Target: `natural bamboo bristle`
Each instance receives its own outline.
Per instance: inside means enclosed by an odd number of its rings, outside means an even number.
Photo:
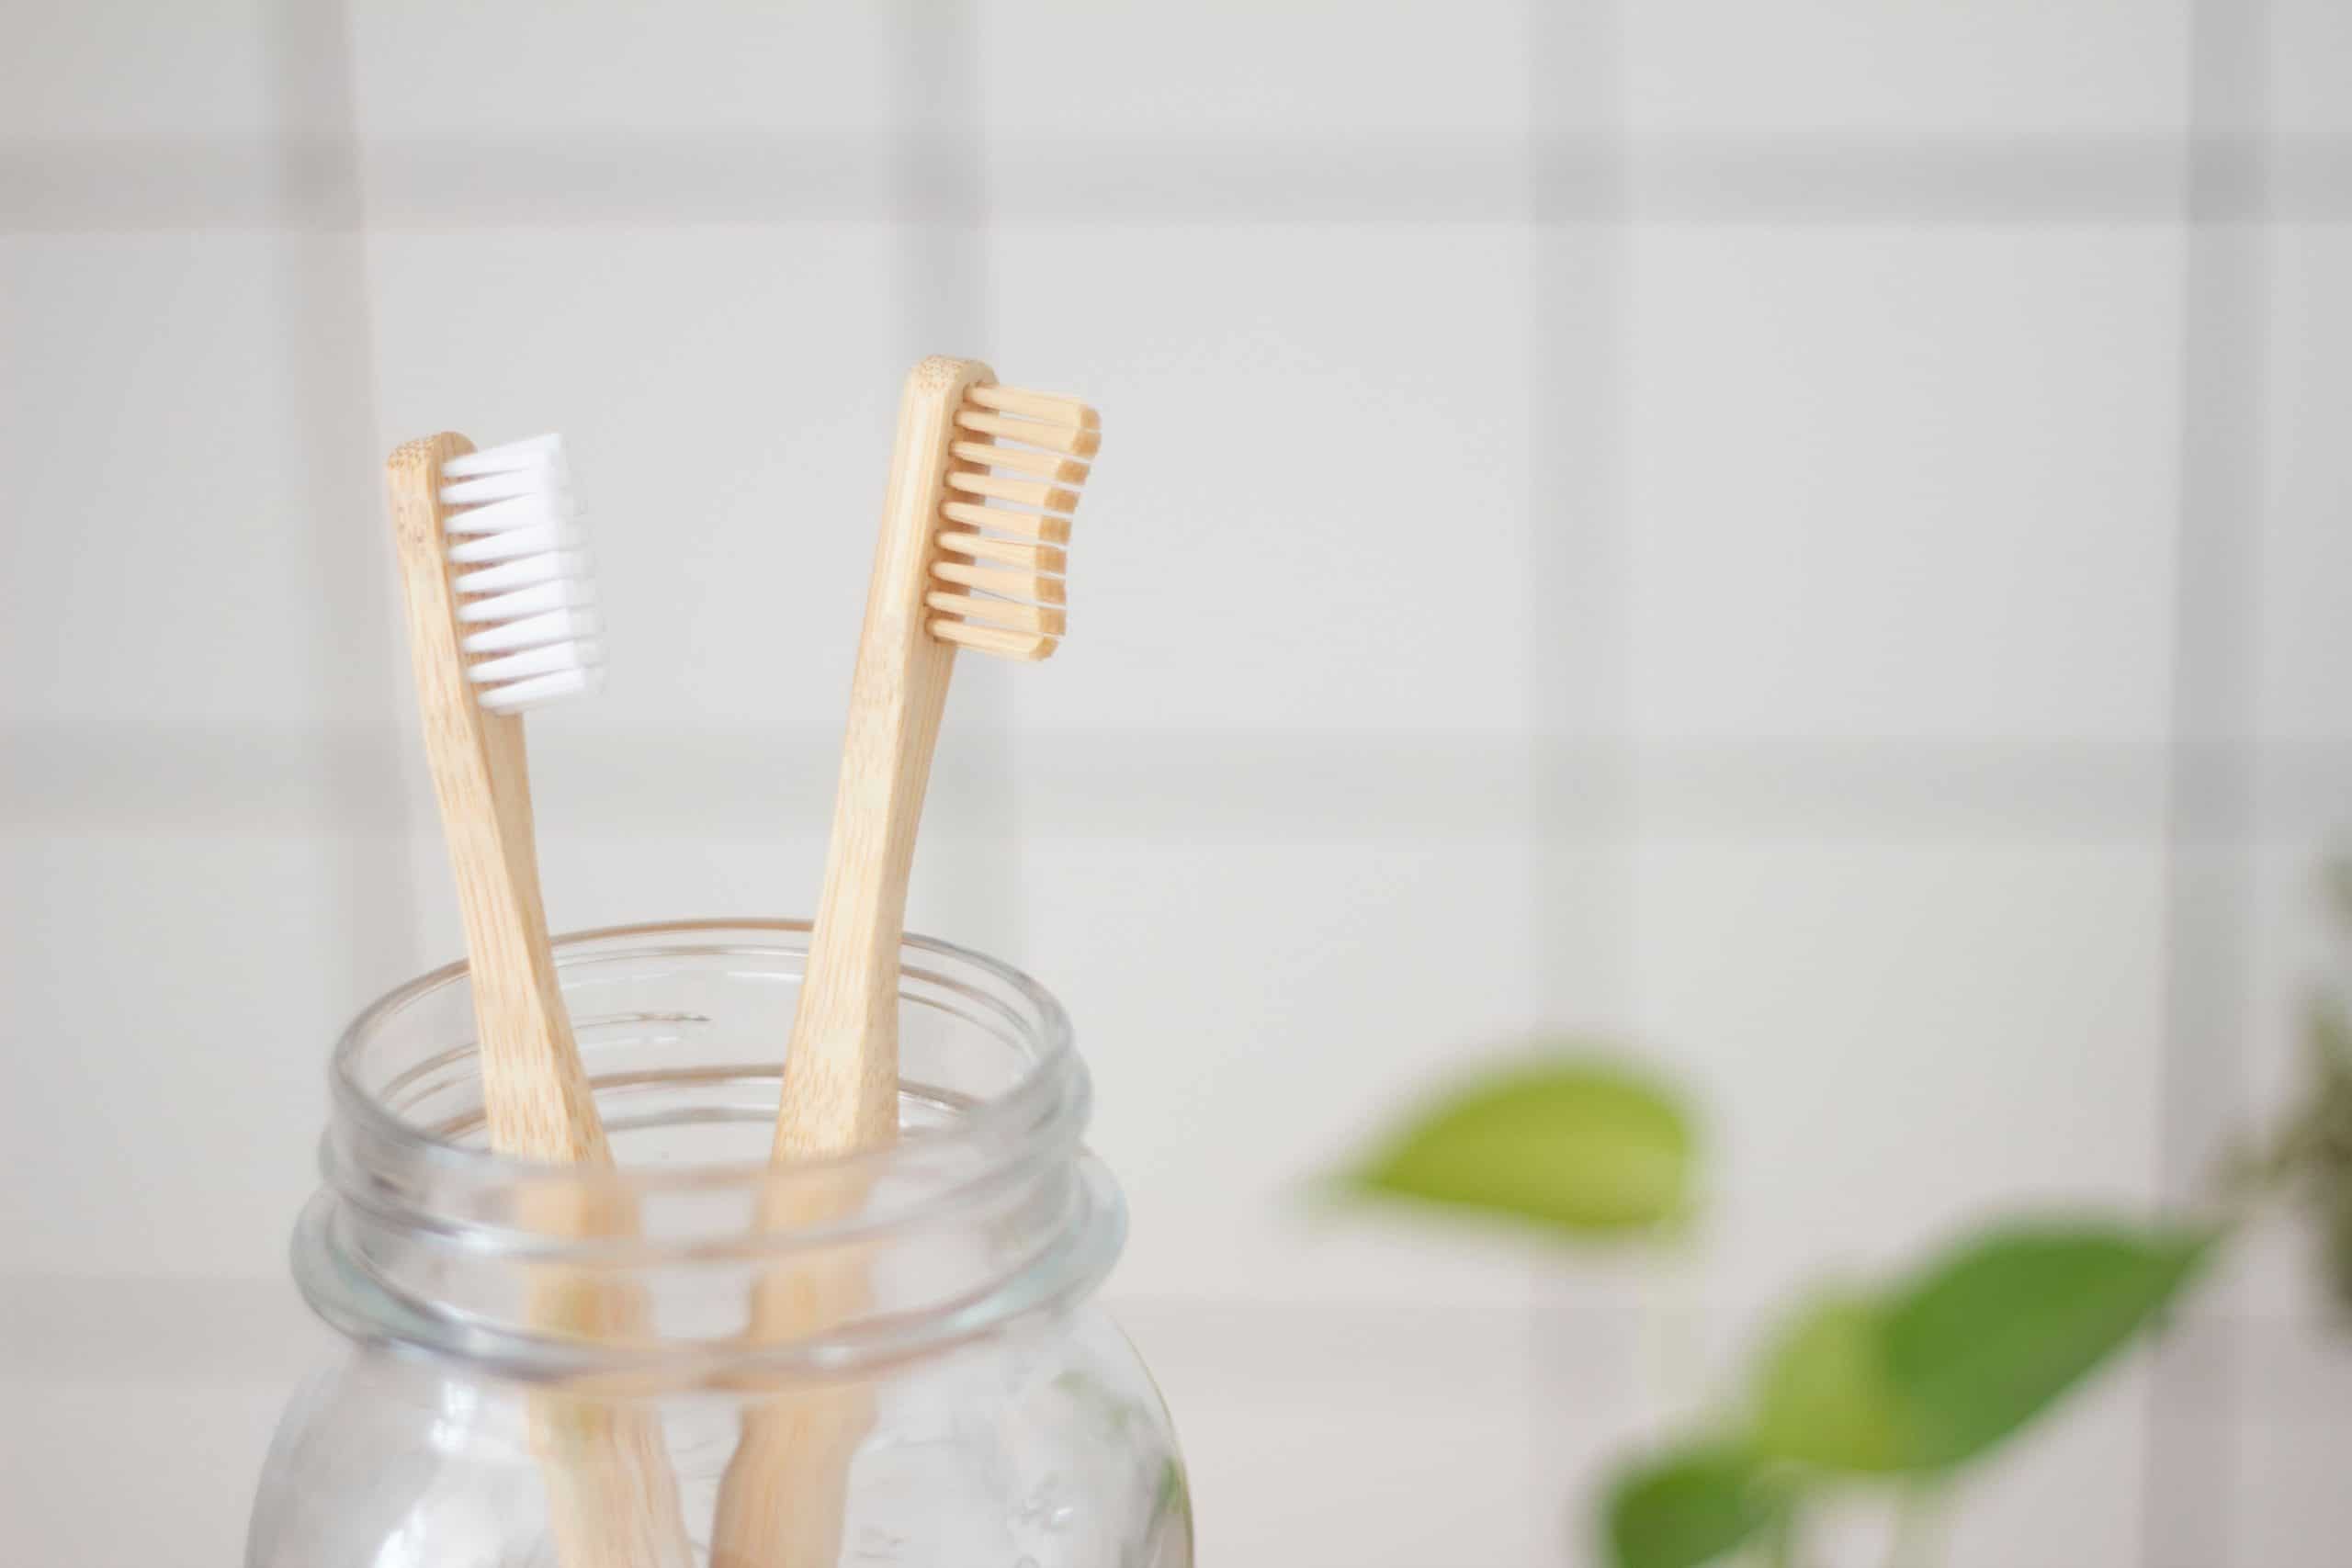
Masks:
[[[1061,574],[1067,570],[1067,553],[1058,547],[1001,539],[973,532],[949,531],[940,536],[940,547],[946,551],[1042,573]]]
[[[1061,484],[1082,485],[1090,470],[1088,463],[1075,458],[1057,457],[1049,453],[1030,451],[990,442],[956,441],[950,449],[955,457],[965,461],[1001,468],[1009,468]]]
[[[1063,426],[1090,431],[1099,429],[1099,418],[1095,411],[1074,399],[1005,387],[991,383],[973,386],[966,392],[966,400],[985,409]]]
[[[952,488],[987,498],[1007,501],[1049,512],[1068,513],[1075,511],[1078,502],[1076,491],[1042,481],[958,470],[949,473],[946,483]]]
[[[978,650],[1027,661],[1038,661],[1048,656],[1057,645],[1056,639],[1047,636],[1008,631],[992,626],[956,621],[936,621],[930,624],[933,635]]]
[[[973,502],[952,501],[942,506],[945,519],[975,528],[990,529],[1048,544],[1066,544],[1069,537],[1070,520],[1067,517],[1023,512],[1012,508],[991,507]]]
[[[1025,660],[1042,660],[1054,652],[1064,631],[1065,574],[1070,519],[1100,442],[1098,414],[1075,400],[989,384],[967,388],[954,424],[967,434],[952,440],[942,519],[956,526],[941,530],[930,575],[943,582],[978,592],[931,592],[924,604],[943,615],[925,623],[932,635],[965,648]]]
[[[977,567],[952,560],[942,560],[933,563],[930,573],[939,581],[979,589],[1010,598],[1054,605],[1066,604],[1066,586],[1061,579],[1012,570]]]
[[[925,604],[932,609],[1017,630],[1040,632],[1058,638],[1066,628],[1066,611],[1058,607],[1024,604],[1003,599],[985,598],[942,590],[933,590],[926,594]]]
[[[1099,429],[1092,425],[1083,427],[1051,424],[1031,420],[1007,418],[967,410],[956,413],[955,422],[959,428],[1090,458],[1100,449]]]

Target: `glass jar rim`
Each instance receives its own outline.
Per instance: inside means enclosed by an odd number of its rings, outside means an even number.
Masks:
[[[1082,1145],[1091,1090],[1067,1012],[1048,990],[1013,967],[959,945],[909,934],[899,943],[899,1002],[953,1021],[1012,1057],[1011,1081],[956,1096],[951,1113],[888,1147],[783,1166],[742,1156],[584,1167],[507,1156],[404,1112],[477,1047],[468,1037],[430,1055],[372,1062],[370,1048],[399,1037],[469,981],[469,964],[456,962],[400,986],[360,1011],[332,1053],[330,1122],[320,1153],[325,1185],[305,1210],[293,1239],[296,1282],[328,1324],[361,1340],[449,1357],[513,1377],[623,1385],[739,1387],[805,1376],[827,1377],[933,1351],[1091,1293],[1124,1246],[1126,1216],[1115,1182]],[[551,1269],[661,1282],[730,1269],[819,1268],[848,1249],[878,1258],[946,1227],[975,1224],[997,1240],[986,1257],[959,1252],[956,1270],[797,1338],[641,1337],[618,1342],[546,1333],[511,1310],[513,1281]],[[764,919],[701,919],[598,928],[554,939],[558,977],[686,960],[747,981],[806,973],[810,921]],[[594,1200],[599,1192],[684,1220],[685,1229],[578,1231],[516,1220],[535,1195]],[[575,1028],[611,1022],[710,1023],[701,1011],[648,1011],[575,1019]],[[743,1216],[791,1210],[798,1192],[817,1194],[819,1218],[779,1227]],[[595,1080],[598,1092],[647,1081],[634,1071]],[[848,1207],[831,1195],[864,1192]]]
[[[371,1141],[436,1168],[436,1176],[491,1185],[526,1183],[548,1177],[547,1164],[442,1138],[396,1112],[360,1079],[359,1060],[377,1032],[400,1013],[440,991],[469,982],[470,963],[462,958],[402,984],[371,1002],[346,1027],[333,1050],[329,1073],[333,1113]],[[1023,1030],[1032,1036],[1029,1068],[1009,1089],[964,1109],[950,1130],[933,1131],[923,1141],[927,1146],[991,1142],[1046,1117],[1078,1066],[1071,1020],[1057,998],[1025,973],[973,949],[910,932],[900,940],[901,953],[926,954],[980,971],[1035,1010]],[[614,1176],[639,1190],[673,1190],[758,1183],[772,1190],[800,1177],[830,1183],[881,1171],[904,1156],[901,1145],[795,1162],[787,1174],[762,1160],[735,1159],[630,1168]],[[567,966],[628,956],[628,951],[591,946],[628,940],[740,937],[748,931],[808,940],[814,922],[797,918],[704,918],[591,928],[555,935],[550,941],[559,976]],[[709,947],[662,947],[670,954],[759,953],[758,947],[716,942]],[[901,962],[901,975],[956,986],[945,974],[909,966]]]

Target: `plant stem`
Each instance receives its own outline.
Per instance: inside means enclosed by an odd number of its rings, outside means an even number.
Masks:
[[[1694,1293],[1689,1286],[1699,1255],[1694,1230],[1685,1227],[1668,1235],[1658,1245],[1657,1257],[1645,1277],[1642,1307],[1637,1318],[1637,1353],[1644,1380],[1657,1396],[1657,1404],[1679,1416],[1703,1400],[1703,1361],[1700,1314],[1691,1304]]]
[[[1939,1558],[1941,1488],[1928,1485],[1910,1485],[1900,1490],[1894,1505],[1894,1528],[1887,1558],[1888,1568],[1929,1568]]]

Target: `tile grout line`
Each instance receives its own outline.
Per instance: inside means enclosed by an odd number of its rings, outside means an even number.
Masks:
[[[2244,1038],[2248,1014],[2251,874],[2246,845],[2255,828],[2252,661],[2256,586],[2255,561],[2263,292],[2242,186],[2249,170],[2216,152],[2198,133],[2207,124],[2260,125],[2264,97],[2259,62],[2267,28],[2262,0],[2199,0],[2191,7],[2188,133],[2184,140],[2178,494],[2176,527],[2170,740],[2165,781],[2163,938],[2163,1037],[2157,1061],[2156,1198],[2167,1209],[2195,1203],[2249,1099]],[[2150,1389],[2142,1504],[2143,1551],[2154,1568],[2222,1568],[2235,1561],[2234,1508],[2243,1355],[2233,1335],[2198,1356],[2176,1337],[2159,1344]]]
[[[1639,778],[1643,834],[1651,841],[1832,842],[1897,849],[1943,843],[2061,854],[2132,848],[2161,855],[2169,752],[2163,740],[2086,747],[1905,742],[1690,744],[1605,739],[1537,748],[1520,729],[1467,735],[1412,731],[1297,734],[1068,726],[1018,731],[1017,784],[1033,837],[1086,840],[1109,833],[1164,840],[1193,832],[1487,840],[1509,834],[1548,844],[1565,837],[1535,807],[1539,784],[1582,798],[1616,775]],[[430,816],[429,797],[404,765],[414,744],[409,721],[265,727],[29,721],[1,726],[0,815],[20,830],[124,835],[174,831],[405,833]],[[763,726],[626,723],[548,731],[542,754],[569,784],[544,826],[579,831],[675,825],[682,800],[706,827],[775,829],[775,769],[788,765],[803,821],[820,820],[838,760],[838,727],[812,720]],[[2262,802],[2244,831],[2256,846],[2312,837],[2340,826],[2340,801],[2352,791],[2352,741],[2261,747]],[[989,793],[990,759],[956,744],[939,761],[942,799]],[[2219,843],[2242,829],[2198,817],[2183,826]],[[940,834],[973,829],[950,807],[933,828]],[[1610,1023],[1596,1004],[1553,1021]],[[1542,1013],[1532,973],[1525,1014]],[[1533,919],[1536,882],[1532,867],[1524,908]],[[1571,821],[1588,852],[1593,834]]]
[[[301,221],[286,236],[294,243],[279,311],[288,371],[298,390],[300,423],[288,444],[290,458],[303,468],[319,596],[345,646],[315,664],[328,709],[357,719],[399,713],[405,674],[370,458],[379,392],[376,362],[349,17],[345,5],[278,0],[266,26],[278,60],[280,181]],[[341,834],[334,897],[354,962],[336,980],[333,1006],[347,1014],[415,969],[418,893],[406,844],[416,822],[403,809],[392,835]],[[369,769],[329,735],[320,738],[321,787],[329,804],[380,794]],[[386,570],[353,570],[355,561],[378,563]]]
[[[994,212],[1041,220],[1485,223],[1521,220],[1528,158],[1606,177],[1556,181],[1546,196],[1553,220],[1799,224],[1894,221],[2033,226],[2101,221],[2168,225],[2177,217],[2178,133],[1868,136],[1765,132],[1745,137],[1576,132],[1443,139],[1263,137],[1220,144],[1134,137],[1077,149],[1057,141],[999,141],[988,205]],[[614,134],[561,139],[478,137],[384,139],[355,149],[370,177],[373,229],[509,228],[522,222],[903,220],[938,209],[960,219],[973,147],[961,136],[729,132]],[[268,229],[316,220],[323,193],[273,177],[283,163],[339,156],[307,135],[263,139],[200,136],[0,138],[0,231],[32,232],[187,228]],[[2352,215],[2352,135],[2230,132],[2190,136],[2193,156],[2245,176],[2213,184],[2205,199],[2251,222],[2340,220]]]
[[[1202,831],[1349,838],[1398,833],[1446,840],[1558,839],[1533,812],[1538,782],[1608,778],[1611,760],[1640,779],[1643,831],[1652,840],[1880,845],[1971,844],[2030,852],[2163,848],[2167,771],[2179,761],[2163,739],[2111,746],[1874,741],[1697,744],[1609,739],[1532,748],[1522,732],[1334,731],[1318,735],[1067,726],[1020,731],[1018,787],[1039,836],[1086,839],[1151,824],[1156,838]],[[261,726],[90,721],[0,721],[1,815],[19,830],[125,836],[187,831],[406,834],[431,815],[429,798],[403,765],[413,746],[411,721],[389,708],[379,721]],[[674,822],[684,775],[696,821],[773,831],[775,768],[787,761],[808,819],[820,818],[837,761],[838,727],[810,720],[765,726],[623,723],[548,732],[546,755],[574,784],[549,827],[614,829]],[[2260,801],[2245,823],[2221,820],[2208,803],[2187,801],[2176,822],[2198,840],[2263,845],[2309,839],[2340,827],[2340,802],[2352,789],[2352,741],[2256,746]],[[964,793],[970,764],[961,745],[942,757],[942,790]]]
[[[1627,935],[1638,917],[1628,866],[1632,774],[1625,764],[1625,639],[1614,568],[1622,549],[1620,429],[1623,414],[1620,321],[1623,312],[1626,199],[1633,171],[1623,115],[1621,24],[1613,0],[1559,6],[1531,0],[1525,14],[1528,106],[1523,223],[1531,321],[1524,438],[1529,446],[1527,612],[1529,715],[1532,1023],[1605,1035],[1631,1023],[1635,1005]],[[1555,1378],[1570,1359],[1552,1340],[1578,1300],[1572,1279],[1556,1263],[1532,1264],[1524,1456],[1547,1520],[1585,1483],[1581,1476],[1547,1472]],[[1602,130],[1579,142],[1584,157],[1564,156],[1555,105],[1602,105]],[[1653,1300],[1638,1309],[1645,1320],[1659,1309]]]
[[[1000,364],[990,343],[997,299],[989,243],[990,228],[978,17],[969,0],[899,0],[896,12],[910,97],[894,106],[890,208],[904,237],[899,261],[910,356],[938,353],[984,359],[1019,382],[1020,360]],[[960,657],[926,807],[927,848],[918,855],[910,924],[1025,964],[1027,895],[1019,845],[1021,824],[1009,679],[1050,679],[1051,666],[1009,671],[994,658]]]

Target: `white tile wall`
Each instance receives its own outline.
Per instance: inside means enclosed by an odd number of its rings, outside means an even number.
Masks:
[[[1532,963],[1524,916],[1532,895],[1521,849],[1422,837],[1334,842],[1194,837],[1182,842],[1062,840],[1039,833],[1029,838],[1023,863],[1028,966],[1053,982],[1075,1018],[1099,1087],[1096,1142],[1123,1178],[1134,1213],[1134,1241],[1117,1283],[1123,1292],[1152,1299],[1291,1302],[1528,1301],[1532,1281],[1524,1255],[1509,1248],[1380,1234],[1323,1212],[1310,1183],[1380,1130],[1396,1097],[1480,1050],[1509,1043],[1528,1021]]]
[[[2150,1556],[2141,1499],[2146,1475],[2147,1362],[2141,1359],[2073,1396],[2061,1417],[2030,1433],[1969,1479],[1956,1496],[1932,1508],[1941,1518],[1929,1538],[1941,1537],[1951,1562],[1990,1564],[2138,1562]]]
[[[2340,133],[2352,128],[2352,104],[2345,91],[2346,73],[2352,70],[2352,16],[2329,0],[2266,0],[2261,60],[2267,78],[2266,128],[2287,133]]]
[[[2337,1418],[2352,1391],[2338,1334],[2312,1325],[2291,1325],[2273,1320],[2242,1354],[2246,1400],[2237,1414],[2236,1491],[2229,1520],[2237,1561],[2294,1568],[2316,1568],[2335,1555],[2352,1525],[2352,1505],[2335,1459]]]
[[[805,908],[818,875],[854,628],[899,368],[939,348],[1100,402],[1110,440],[1075,540],[1074,639],[1040,671],[968,661],[945,741],[912,923],[1024,962],[1069,1001],[1099,1078],[1098,1144],[1126,1180],[1136,1229],[1113,1293],[1160,1374],[1193,1455],[1204,1560],[1422,1567],[1595,1562],[1585,1503],[1609,1465],[1722,1389],[1788,1289],[1829,1269],[1885,1267],[1996,1203],[2144,1203],[2185,1186],[2226,1117],[2184,1095],[2275,1103],[2294,1063],[2288,1008],[2329,958],[2307,882],[2352,793],[2342,448],[2352,349],[2340,221],[2352,45],[2338,6],[1816,0],[1113,8],[1069,4],[265,6],[109,3],[17,18],[0,59],[0,944],[17,1039],[0,1136],[0,1559],[232,1562],[270,1414],[310,1346],[279,1258],[309,1169],[326,1043],[359,1002],[458,948],[447,871],[413,744],[373,467],[382,446],[428,429],[573,437],[616,631],[611,690],[533,728],[548,897],[559,925]],[[1939,1534],[1960,1568],[2176,1568],[2180,1519],[2235,1568],[2319,1563],[2343,1530],[2342,1356],[2315,1324],[2306,1260],[2276,1231],[2250,1240],[2189,1320],[2188,1353],[2134,1364],[1961,1490]],[[1316,1212],[1306,1190],[1416,1084],[1538,1026],[1624,1037],[1704,1093],[1718,1198],[1701,1247],[1655,1266]],[[2238,226],[2182,226],[2190,135],[2279,131]],[[2203,477],[2188,522],[2242,542],[2253,604],[2176,564],[2186,466]],[[2188,790],[2218,765],[2255,783],[2250,820]],[[2242,1002],[2243,1027],[2172,1028],[2184,995]],[[122,1466],[155,1476],[150,1509],[90,1506]],[[2240,888],[2209,952],[2178,901]]]
[[[1494,0],[1471,0],[1442,8],[1371,7],[1328,0],[1268,6],[1233,0],[1179,9],[1101,7],[1077,0],[986,1],[973,9],[973,38],[988,130],[1017,139],[1076,133],[1189,142],[1246,138],[1441,137],[1523,131],[1535,83],[1521,66],[1529,17],[1524,7]]]
[[[2177,422],[2180,244],[2160,229],[1825,226],[1800,230],[1689,225],[1636,230],[1625,262],[1624,608],[1634,724],[1664,738],[2146,741],[2165,727],[2175,472],[2167,457]]]
[[[1628,126],[1639,133],[1919,136],[2163,132],[2179,128],[2186,110],[2189,6],[2182,0],[2075,0],[2062,6],[2014,0],[1957,7],[1929,0],[1791,0],[1762,6],[1732,0],[1663,0],[1623,8],[1624,103]]]
[[[0,59],[0,134],[11,138],[87,137],[257,136],[281,124],[266,8],[257,0],[204,0],[186,6],[110,3],[23,12],[11,17],[8,49]]]
[[[266,1278],[280,1270],[286,1221],[312,1180],[311,1150],[323,1106],[323,1055],[352,1010],[355,963],[345,956],[354,867],[347,846],[322,834],[182,833],[144,824],[110,830],[11,831],[4,840],[6,991],[34,1009],[17,1034],[28,1047],[12,1055],[13,1090],[0,1100],[0,1140],[13,1178],[1,1205],[12,1275]]]
[[[1543,1562],[1563,1561],[1571,1539],[1561,1498],[1572,1476],[1556,1463],[1574,1449],[1557,1438],[1531,1441],[1541,1425],[1559,1432],[1592,1430],[1592,1414],[1556,1422],[1530,1409],[1524,1382],[1529,1348],[1524,1314],[1477,1307],[1390,1309],[1359,1306],[1266,1309],[1132,1306],[1123,1317],[1170,1402],[1191,1464],[1200,1562],[1324,1561],[1408,1566],[1442,1562]],[[1402,1495],[1419,1499],[1411,1508],[1368,1507],[1369,1499]]]
[[[2263,338],[2263,438],[2259,459],[2259,527],[2256,538],[2259,601],[2254,723],[2262,737],[2292,742],[2352,742],[2352,705],[2342,700],[2340,672],[2352,663],[2352,617],[2327,588],[2352,576],[2352,532],[2343,525],[2344,498],[2352,493],[2352,458],[2341,438],[2343,400],[2352,391],[2352,237],[2341,225],[2278,226],[2263,237],[2264,280],[2269,314]]]
[[[1016,224],[1000,229],[989,252],[998,372],[1020,385],[1084,383],[1105,410],[1105,452],[1073,534],[1072,637],[1052,666],[1012,682],[1013,711],[1023,727],[1427,733],[1515,729],[1528,705],[1527,515],[1530,505],[1528,276],[1523,233],[1497,225],[1393,230],[1314,224],[1237,232],[1195,226]]]
[[[582,227],[402,231],[376,238],[368,253],[384,442],[424,429],[458,428],[485,445],[560,428],[575,450],[575,471],[610,621],[611,681],[590,716],[595,724],[839,723],[897,397],[893,375],[860,371],[845,347],[863,341],[903,342],[892,289],[902,246],[879,224],[633,231]]]
[[[0,619],[0,708],[10,719],[285,724],[347,717],[339,668],[322,668],[321,651],[336,646],[335,600],[320,587],[341,574],[374,570],[379,541],[311,513],[295,358],[316,346],[297,341],[281,308],[306,261],[305,243],[265,234],[164,231],[97,235],[0,233],[0,347],[11,372],[0,384],[0,468],[10,479],[9,579],[24,607]],[[370,651],[391,644],[371,627],[357,645]]]
[[[757,0],[723,0],[648,12],[628,7],[584,8],[550,0],[482,7],[441,0],[415,4],[372,0],[349,6],[353,95],[357,130],[370,140],[623,137],[636,134],[820,132],[885,130],[910,106],[902,41],[912,22],[888,7],[760,4]]]
[[[0,1380],[10,1405],[9,1420],[0,1427],[0,1512],[5,1512],[11,1546],[55,1562],[233,1563],[242,1553],[251,1479],[285,1394],[262,1378],[171,1377]],[[123,1469],[110,1461],[136,1453],[140,1506],[122,1506]]]
[[[1637,1035],[1707,1091],[1721,1195],[1712,1212],[1707,1293],[1751,1311],[1786,1294],[1823,1267],[1888,1268],[1992,1205],[2047,1201],[2136,1207],[2151,1195],[2157,1086],[2147,1057],[2158,1027],[2159,861],[2152,847],[2018,849],[1986,844],[1845,845],[1659,843],[1640,852],[1634,874]]]

